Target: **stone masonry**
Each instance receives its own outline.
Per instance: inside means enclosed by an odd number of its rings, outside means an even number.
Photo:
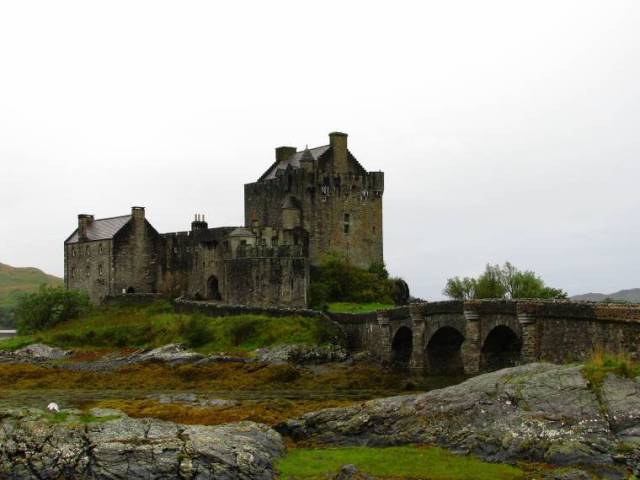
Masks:
[[[335,132],[330,134],[330,145],[299,151],[292,147],[276,147],[276,160],[256,182],[245,185],[245,226],[209,228],[203,215],[196,215],[189,231],[159,234],[146,218],[144,207],[133,207],[129,215],[99,219],[87,214],[78,215],[78,227],[64,244],[66,288],[85,291],[96,304],[105,298],[125,293],[157,293],[169,296],[202,299],[237,305],[304,307],[308,306],[309,266],[318,264],[326,253],[342,254],[353,263],[364,268],[383,262],[382,227],[382,199],[385,175],[381,172],[367,172],[347,148],[347,134]]]

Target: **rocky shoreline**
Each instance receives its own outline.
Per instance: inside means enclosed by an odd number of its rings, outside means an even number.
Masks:
[[[299,442],[330,445],[388,446],[410,444],[428,444],[441,446],[462,454],[473,454],[488,461],[512,463],[518,461],[542,462],[559,466],[583,466],[607,478],[626,478],[632,472],[638,476],[640,467],[640,379],[630,379],[607,375],[601,385],[591,385],[583,375],[581,366],[562,366],[538,363],[506,369],[476,377],[457,385],[425,393],[372,400],[355,407],[329,409],[308,414],[276,426],[279,432]]]
[[[298,445],[363,446],[437,445],[463,455],[470,454],[495,463],[537,462],[581,469],[587,479],[592,473],[599,477],[625,479],[631,474],[640,475],[640,380],[609,374],[591,384],[581,366],[535,363],[480,375],[459,384],[427,392],[375,399],[345,407],[318,410],[278,424],[275,429],[248,421],[216,426],[186,425],[149,418],[134,419],[117,410],[95,409],[85,412],[67,409],[59,414],[30,409],[0,408],[0,478],[66,478],[123,479],[127,478],[260,479],[275,478],[273,462],[284,453],[283,436]],[[65,368],[98,371],[136,363],[158,362],[170,365],[187,365],[202,372],[215,362],[259,362],[265,364],[351,362],[339,349],[290,346],[256,352],[252,359],[197,354],[175,344],[152,350],[134,352],[122,357],[69,363],[70,353],[37,344],[4,357],[4,363],[19,362],[59,366],[62,359]],[[199,407],[238,407],[237,401],[178,391],[150,396],[161,405],[181,403]]]
[[[65,411],[55,414],[26,408],[25,410],[7,410],[0,412],[0,477],[10,479],[116,479],[187,478],[195,480],[215,479],[266,480],[274,477],[273,462],[285,452],[281,436],[273,430],[263,425],[250,422],[243,422],[213,427],[176,424],[154,419],[132,419],[118,411],[94,409],[86,414],[76,411]]]

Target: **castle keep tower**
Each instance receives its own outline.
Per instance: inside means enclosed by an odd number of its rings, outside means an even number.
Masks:
[[[325,254],[332,252],[343,254],[355,265],[366,268],[373,264],[383,263],[382,199],[384,188],[384,172],[367,172],[348,149],[346,133],[334,132],[329,134],[329,145],[299,151],[294,147],[285,146],[276,148],[275,162],[256,182],[245,185],[245,224],[248,228],[266,226],[290,230],[298,227],[308,232],[307,240],[310,262],[317,265]]]

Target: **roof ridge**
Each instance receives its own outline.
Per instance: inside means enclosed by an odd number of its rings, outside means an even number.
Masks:
[[[94,219],[93,222],[101,221],[105,220],[109,220],[121,218],[131,217],[133,215],[129,214],[127,215],[122,215],[110,217],[106,217],[102,218]]]

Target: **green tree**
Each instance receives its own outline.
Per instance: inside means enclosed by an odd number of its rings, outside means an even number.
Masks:
[[[487,264],[485,270],[477,279],[466,277],[462,279],[455,277],[448,279],[443,293],[453,299],[464,299],[503,298],[507,299],[530,298],[550,299],[555,298],[567,298],[567,294],[563,290],[547,286],[541,278],[532,271],[522,271],[507,261],[503,266]]]
[[[50,328],[64,321],[78,317],[90,309],[91,305],[87,295],[77,291],[69,291],[61,287],[54,287],[42,285],[37,292],[24,295],[20,298],[15,310],[15,318],[19,334],[26,334]]]

